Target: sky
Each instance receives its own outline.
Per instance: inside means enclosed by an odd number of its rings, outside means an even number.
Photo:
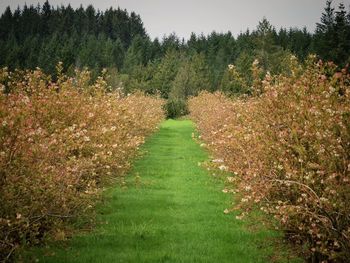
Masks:
[[[191,33],[202,34],[207,35],[213,31],[220,32],[225,32],[230,31],[235,35],[245,31],[249,28],[250,30],[255,29],[259,21],[265,16],[278,30],[281,27],[296,27],[303,28],[305,25],[310,32],[314,31],[316,23],[320,21],[321,14],[324,8],[326,0],[104,0],[103,0],[48,0],[54,6],[70,3],[75,9],[81,5],[86,6],[91,4],[97,9],[104,10],[110,7],[126,9],[130,12],[133,11],[140,15],[148,34],[153,38],[157,37],[161,38],[165,35],[175,33],[182,38],[188,39]],[[46,0],[0,0],[0,10],[1,14],[5,10],[6,6],[10,6],[12,10],[19,6],[41,3],[42,4]],[[333,0],[333,3],[336,7],[341,1],[345,5],[347,10],[349,10],[350,0]]]

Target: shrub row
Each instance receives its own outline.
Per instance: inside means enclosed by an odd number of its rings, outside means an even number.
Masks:
[[[95,84],[90,84],[89,71],[77,71],[75,78],[69,78],[61,74],[61,65],[58,65],[58,79],[54,82],[40,70],[8,72],[7,68],[0,70],[0,228],[0,258],[9,257],[18,246],[38,244],[46,235],[58,235],[63,222],[82,214],[85,210],[91,208],[104,183],[116,176],[121,176],[125,170],[129,168],[131,159],[146,136],[153,132],[164,117],[162,100],[139,94],[124,96],[116,92],[105,92],[109,89],[103,77],[98,78]]]
[[[237,175],[235,183],[240,201],[237,208],[243,209],[243,215],[256,206],[275,217],[285,231],[288,237],[307,248],[306,255],[315,262],[346,262],[350,257],[350,88],[349,69],[344,69],[339,72],[333,63],[324,63],[311,57],[302,67],[292,58],[293,69],[290,76],[273,76],[267,75],[263,81],[256,81],[252,92],[255,96],[243,98],[230,99],[219,93],[212,94],[205,92],[189,100],[190,113],[208,147],[218,158],[222,158],[231,171]],[[257,69],[256,61],[252,70]]]

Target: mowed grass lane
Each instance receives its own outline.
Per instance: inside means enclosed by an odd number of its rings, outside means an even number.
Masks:
[[[240,262],[269,262],[275,249],[265,242],[276,234],[268,231],[249,231],[243,222],[236,219],[234,213],[224,214],[224,210],[232,205],[232,196],[222,192],[224,184],[222,179],[213,177],[205,168],[199,167],[198,163],[208,160],[208,154],[190,137],[194,130],[193,123],[187,120],[181,121],[168,120],[162,124],[161,129],[147,141],[143,147],[144,155],[134,163],[134,167],[128,176],[125,187],[117,186],[110,190],[106,195],[104,204],[98,209],[98,227],[93,232],[76,236],[62,246],[56,246],[49,249],[55,256],[37,256],[40,262],[199,262]]]

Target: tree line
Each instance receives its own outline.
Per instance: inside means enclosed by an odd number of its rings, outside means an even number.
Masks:
[[[73,9],[70,5],[53,7],[47,0],[43,5],[18,7],[14,12],[8,7],[0,18],[0,66],[6,66],[11,69],[20,68],[25,69],[38,67],[55,77],[55,65],[62,61],[67,74],[73,73],[76,68],[88,67],[96,77],[103,68],[107,68],[110,73],[110,83],[115,86],[123,86],[127,93],[137,88],[153,94],[158,92],[163,98],[176,97],[185,97],[196,94],[200,89],[215,90],[220,89],[233,94],[247,93],[252,82],[251,71],[252,62],[257,58],[264,71],[276,74],[287,71],[289,59],[293,53],[301,62],[311,53],[317,54],[321,59],[330,60],[341,66],[350,62],[350,13],[342,3],[336,8],[332,5],[332,1],[327,1],[322,15],[314,33],[310,33],[306,29],[290,28],[275,29],[266,18],[262,19],[254,30],[247,30],[234,37],[231,32],[223,33],[213,32],[207,36],[192,34],[187,41],[172,34],[151,40],[146,31],[139,15],[125,10],[111,8],[102,12],[90,6]]]

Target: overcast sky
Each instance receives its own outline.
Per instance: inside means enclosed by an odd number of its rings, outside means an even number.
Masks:
[[[301,27],[306,26],[309,31],[313,31],[317,22],[319,22],[326,0],[105,0],[51,0],[50,2],[53,6],[70,3],[73,7],[86,6],[91,4],[97,9],[104,10],[110,7],[119,7],[140,14],[147,31],[152,38],[158,37],[175,32],[180,37],[189,38],[191,32],[208,34],[213,31],[222,32],[230,31],[235,35],[247,29],[254,29],[260,20],[265,16],[276,28],[285,27]],[[0,0],[0,9],[2,14],[6,6],[10,5],[13,10],[18,6],[23,6],[25,2],[29,5],[46,2],[44,0]],[[349,11],[350,0],[333,0],[334,5],[337,6],[339,2],[343,2]]]

